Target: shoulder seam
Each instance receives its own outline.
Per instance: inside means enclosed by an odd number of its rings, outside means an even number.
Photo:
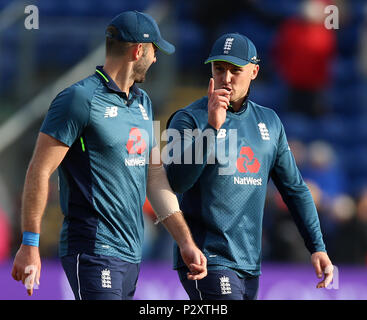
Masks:
[[[186,108],[181,108],[183,109],[180,109],[173,113],[172,115],[169,119],[170,123],[172,121],[173,117],[179,113],[180,112],[184,113],[190,117],[191,118],[192,118],[195,124],[196,128],[200,127],[198,126],[198,122],[196,118],[197,117],[194,117],[191,113],[186,110],[184,109]]]

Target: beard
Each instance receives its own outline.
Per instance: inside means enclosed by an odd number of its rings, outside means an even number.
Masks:
[[[133,67],[133,74],[132,76],[135,82],[138,83],[143,83],[145,80],[146,74],[150,66],[147,58],[145,57],[147,56],[142,56],[140,60],[135,63]]]

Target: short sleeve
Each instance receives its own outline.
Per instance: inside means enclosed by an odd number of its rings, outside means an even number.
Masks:
[[[82,87],[72,86],[59,93],[52,102],[41,127],[40,131],[55,138],[70,147],[74,142],[77,139],[81,136],[84,129],[87,125],[89,120],[90,106],[90,94],[87,94],[86,89]]]

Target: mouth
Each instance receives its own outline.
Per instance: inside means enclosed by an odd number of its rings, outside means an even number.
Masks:
[[[223,86],[222,88],[228,91],[229,94],[231,94],[232,90],[233,89],[227,86]]]

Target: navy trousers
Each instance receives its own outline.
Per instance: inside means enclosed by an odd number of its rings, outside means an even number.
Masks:
[[[244,278],[239,277],[235,271],[227,269],[223,270],[208,270],[208,275],[204,278],[200,280],[188,280],[186,275],[187,271],[186,267],[178,270],[179,277],[182,284],[190,299],[191,300],[256,300],[257,298],[259,283],[259,277],[250,275],[243,277]]]
[[[134,295],[139,272],[140,268],[140,264],[133,264],[114,257],[95,255],[82,253],[78,254],[70,255],[61,258],[62,265],[74,294],[76,300],[131,300]]]

